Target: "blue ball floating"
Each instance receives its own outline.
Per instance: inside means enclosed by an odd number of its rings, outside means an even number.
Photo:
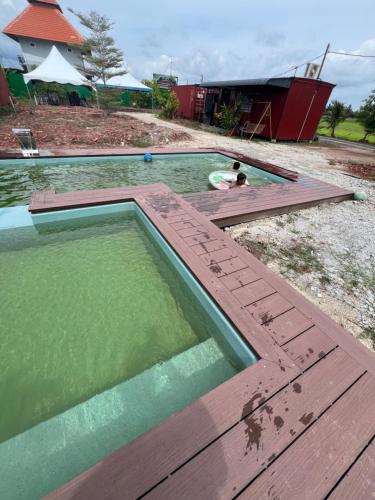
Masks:
[[[148,153],[144,155],[144,161],[147,162],[151,162],[153,159],[152,154]]]

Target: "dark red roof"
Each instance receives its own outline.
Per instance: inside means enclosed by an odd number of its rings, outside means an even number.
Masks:
[[[26,37],[53,41],[72,44],[82,44],[84,40],[81,34],[72,26],[59,9],[57,2],[54,0],[43,0],[43,2],[33,3],[25,8],[17,17],[4,28],[3,33],[13,38]],[[56,5],[58,8],[51,8],[43,3]]]

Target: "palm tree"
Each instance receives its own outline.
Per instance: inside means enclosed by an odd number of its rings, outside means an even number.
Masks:
[[[335,100],[327,107],[327,113],[326,117],[328,122],[328,128],[331,129],[331,137],[335,137],[335,130],[339,123],[344,122],[347,116],[345,104],[339,101]]]

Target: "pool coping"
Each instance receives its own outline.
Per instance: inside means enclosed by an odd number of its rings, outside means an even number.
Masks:
[[[147,186],[58,194],[52,192],[34,194],[30,208],[37,212],[127,201],[134,201],[141,209],[225,315],[258,354],[259,361],[102,461],[48,496],[52,498],[122,498],[125,490],[129,499],[151,494],[164,498],[172,498],[183,483],[185,495],[200,481],[204,492],[201,470],[210,466],[210,461],[204,461],[204,455],[214,450],[218,443],[224,442],[254,414],[270,407],[283,391],[290,391],[298,381],[310,380],[306,387],[308,392],[311,376],[319,377],[320,367],[330,367],[337,387],[343,375],[336,364],[339,357],[343,371],[346,363],[350,363],[352,372],[346,386],[333,395],[325,411],[342,399],[351,388],[365,379],[375,389],[375,357],[346,331],[248,252],[232,240],[182,197],[174,194],[167,186],[161,183]],[[236,491],[248,491],[267,470],[287,449],[293,458],[294,443],[303,438],[304,432],[295,437],[286,429],[285,445],[280,449],[272,443],[268,445],[269,461],[259,463],[256,475],[252,477],[247,469],[242,472],[244,478],[242,484],[236,475],[229,475],[225,479],[227,485],[235,485]],[[188,472],[195,463],[202,463],[190,477],[191,483],[176,482],[177,478]],[[306,422],[304,429],[324,424],[325,420],[319,416]],[[275,432],[275,423],[271,420],[264,422],[264,433]],[[255,463],[264,450],[251,447],[251,453]],[[332,476],[330,488],[336,487],[337,479]],[[234,445],[233,454],[240,453],[239,445]],[[306,413],[305,408],[301,407],[301,419]],[[292,426],[297,427],[299,421],[297,417]],[[209,416],[208,420],[202,417],[202,412]],[[372,411],[373,405],[363,412]],[[315,438],[320,447],[324,445]],[[299,412],[298,404],[294,411]]]

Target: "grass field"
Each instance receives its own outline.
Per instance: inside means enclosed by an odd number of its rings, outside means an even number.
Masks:
[[[358,121],[352,118],[350,118],[339,124],[335,131],[335,135],[337,138],[344,139],[351,141],[357,142],[364,137],[364,131],[362,125],[358,123]],[[327,123],[323,118],[319,125],[317,133],[321,135],[330,136],[331,134],[331,130],[327,128]],[[367,138],[369,143],[375,144],[375,136],[373,135]]]

